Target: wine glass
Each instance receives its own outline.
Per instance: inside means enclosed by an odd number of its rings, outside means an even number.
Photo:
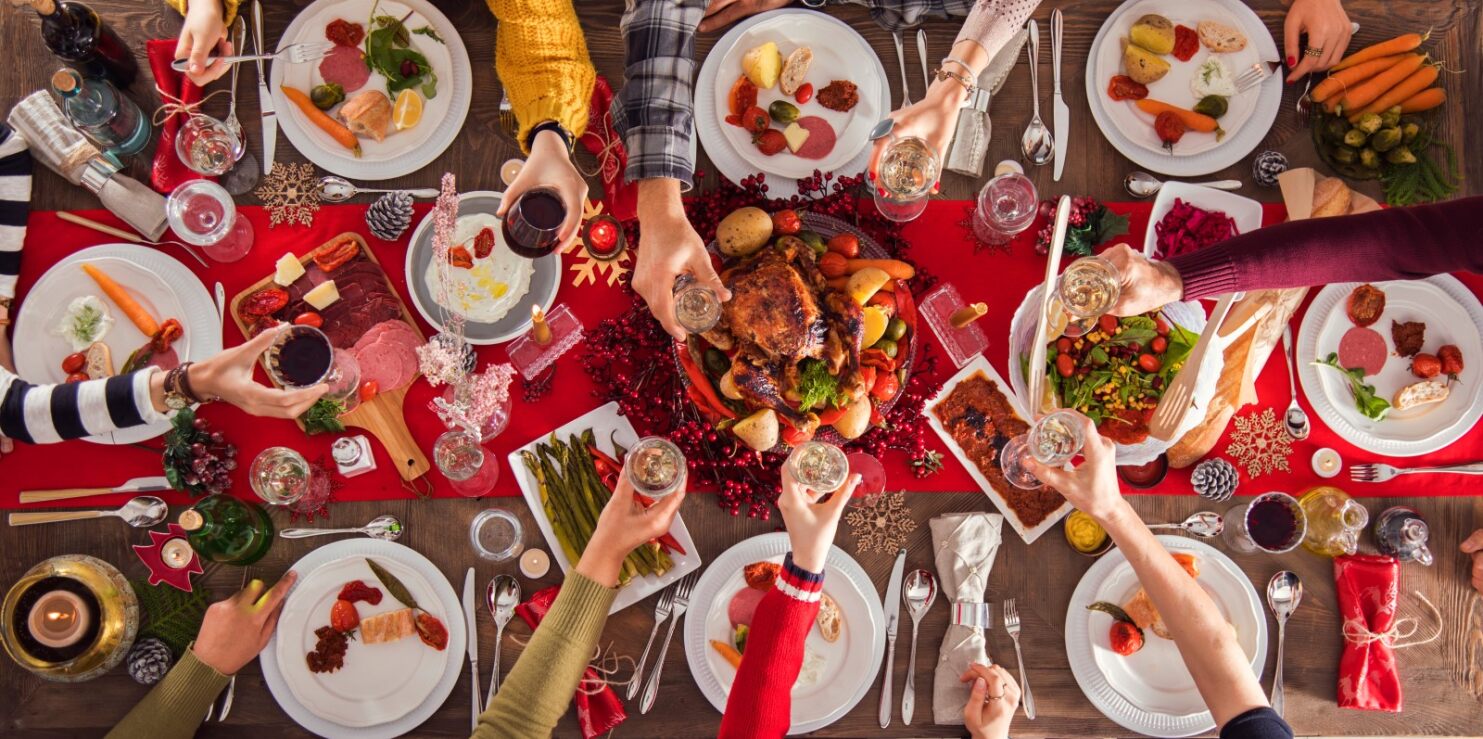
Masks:
[[[267,351],[267,366],[270,377],[281,387],[292,389],[305,388],[324,383],[330,387],[324,397],[347,404],[347,411],[357,399],[360,376],[359,364],[349,352],[333,347],[327,335],[317,328],[305,325],[294,325],[279,334]]]
[[[1228,510],[1224,517],[1226,525],[1222,533],[1227,544],[1235,551],[1243,553],[1265,552],[1279,554],[1292,551],[1305,539],[1307,528],[1306,513],[1296,499],[1284,492],[1269,492]]]
[[[938,181],[941,163],[937,154],[926,141],[918,137],[893,138],[887,145],[880,159],[876,184],[873,194],[877,208],[884,217],[894,221],[903,222],[915,219],[926,209],[931,191]]]
[[[498,481],[500,470],[498,461],[483,448],[478,437],[461,430],[444,432],[434,443],[433,452],[434,459],[439,469],[447,479],[455,492],[465,497],[475,498],[488,494]]]
[[[250,485],[258,496],[268,504],[284,506],[291,505],[308,494],[318,481],[314,469],[301,454],[290,448],[278,446],[268,448],[259,453],[252,463],[249,472]]]
[[[1120,274],[1113,264],[1100,256],[1078,258],[1059,276],[1053,301],[1065,315],[1066,324],[1061,333],[1070,337],[1082,336],[1095,328],[1099,318],[1112,308],[1120,296]]]
[[[541,258],[555,250],[559,243],[559,230],[567,215],[565,205],[557,191],[546,186],[524,192],[506,213],[502,225],[506,245],[516,254],[531,259]]]
[[[1038,193],[1032,181],[1019,172],[1008,172],[988,180],[978,195],[976,207],[971,222],[973,230],[978,239],[989,245],[1006,244],[1033,224],[1038,210]]]
[[[836,445],[817,440],[810,440],[795,447],[785,462],[794,480],[800,484],[818,493],[827,493],[837,490],[846,483],[850,472],[850,461],[845,452]]]
[[[686,479],[687,461],[682,451],[674,444],[664,437],[650,436],[641,439],[627,454],[624,461],[624,467],[629,480],[637,493],[656,500],[677,492],[684,484]]]
[[[223,122],[205,114],[192,114],[181,126],[176,137],[176,153],[180,160],[191,170],[204,175],[219,176],[226,174],[241,156],[245,145]]]
[[[1080,451],[1086,440],[1080,426],[1082,417],[1078,412],[1063,409],[1055,411],[1042,417],[1035,422],[1027,433],[1016,436],[1007,443],[1000,453],[1000,466],[1006,480],[1017,487],[1024,489],[1038,489],[1044,484],[1028,469],[1028,460],[1034,459],[1049,467],[1059,467],[1066,463]]]
[[[722,312],[722,303],[717,293],[710,287],[699,282],[693,276],[686,274],[677,279],[673,295],[676,319],[689,333],[702,333],[710,330],[719,322]]]
[[[198,179],[181,184],[171,193],[166,203],[166,214],[170,227],[181,240],[200,247],[213,260],[224,263],[239,260],[247,254],[253,244],[254,232],[250,222],[240,216],[230,195],[223,187],[211,181]]]

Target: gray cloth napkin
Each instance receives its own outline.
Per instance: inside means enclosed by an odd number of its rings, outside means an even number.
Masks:
[[[996,513],[975,512],[942,515],[930,520],[935,564],[943,595],[952,609],[954,602],[979,604],[984,602],[989,577],[1001,540],[1003,516]],[[940,647],[940,657],[935,670],[932,708],[935,723],[939,725],[963,725],[962,709],[968,698],[970,686],[959,681],[971,663],[990,664],[984,630],[951,623]]]

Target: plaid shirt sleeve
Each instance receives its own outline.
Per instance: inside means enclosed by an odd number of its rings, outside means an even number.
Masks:
[[[630,182],[653,178],[671,178],[679,180],[686,190],[691,186],[695,166],[692,141],[694,134],[693,81],[695,71],[694,38],[697,27],[704,14],[707,0],[629,0],[621,24],[625,47],[625,84],[611,106],[615,128],[622,135],[629,157],[625,178]]]
[[[950,17],[966,17],[972,9],[976,0],[830,0],[835,3],[863,6],[869,9],[874,20],[886,30],[894,31],[914,28],[928,18],[944,19]]]

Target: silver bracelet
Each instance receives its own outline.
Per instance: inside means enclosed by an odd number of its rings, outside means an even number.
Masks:
[[[962,60],[952,56],[947,56],[940,61],[940,65],[948,63],[953,63],[963,68],[970,76],[976,76],[976,74],[972,68],[972,67]]]

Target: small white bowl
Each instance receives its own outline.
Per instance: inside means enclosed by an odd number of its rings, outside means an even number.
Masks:
[[[1239,232],[1243,234],[1258,230],[1262,224],[1262,204],[1254,200],[1228,192],[1198,185],[1179,182],[1168,182],[1161,187],[1153,203],[1142,252],[1150,259],[1154,258],[1157,240],[1156,226],[1172,209],[1176,198],[1207,211],[1221,211],[1233,219]]]

